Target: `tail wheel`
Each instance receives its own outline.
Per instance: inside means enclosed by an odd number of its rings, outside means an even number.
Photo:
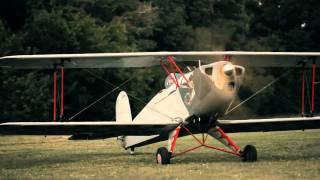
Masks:
[[[161,165],[170,164],[171,155],[172,154],[168,152],[167,148],[163,147],[159,147],[161,148],[158,148],[156,155],[156,160],[157,164],[163,164]]]
[[[242,153],[242,157],[244,162],[252,162],[257,161],[257,152],[256,148],[252,145],[249,145],[245,146],[245,147]]]

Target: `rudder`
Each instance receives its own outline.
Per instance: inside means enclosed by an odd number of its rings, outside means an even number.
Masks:
[[[117,122],[126,123],[132,123],[132,118],[130,105],[128,96],[127,96],[126,92],[122,91],[121,91],[118,96],[116,102],[116,120]]]

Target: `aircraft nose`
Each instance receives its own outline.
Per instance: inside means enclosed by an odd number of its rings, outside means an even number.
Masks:
[[[225,64],[223,67],[223,71],[227,76],[231,76],[233,74],[234,70],[234,66],[232,64],[228,63],[229,64]]]

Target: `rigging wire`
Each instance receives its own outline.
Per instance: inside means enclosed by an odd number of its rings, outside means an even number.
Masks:
[[[172,120],[173,121],[174,121],[181,122],[179,121],[175,118],[171,117],[165,113],[162,112],[152,107],[147,103],[141,99],[135,96],[130,93],[127,92],[128,96],[129,96],[136,100],[145,105],[145,107],[149,108],[149,109],[162,115]],[[101,77],[88,70],[85,69],[86,72],[100,80],[101,80],[107,84],[112,86],[120,90],[123,90],[119,87],[121,86],[117,86]]]
[[[77,116],[85,111],[94,105],[99,102],[106,97],[115,91],[119,89],[120,89],[120,87],[124,85],[133,79],[133,77],[129,78],[131,79],[128,79],[122,83],[118,86],[114,86],[116,87],[114,88],[110,91],[109,91],[95,101],[90,104],[89,105],[85,107],[77,113],[68,119],[69,121],[73,119]]]

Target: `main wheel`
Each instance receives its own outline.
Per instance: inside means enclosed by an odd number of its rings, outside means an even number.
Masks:
[[[157,164],[162,164],[162,165],[166,164],[170,164],[171,155],[172,154],[168,152],[167,148],[163,147],[159,147],[161,148],[158,148],[156,155],[156,160]]]
[[[252,162],[257,161],[257,152],[256,148],[252,145],[249,145],[245,146],[245,147],[242,153],[242,158],[244,159],[241,159],[245,162]]]

